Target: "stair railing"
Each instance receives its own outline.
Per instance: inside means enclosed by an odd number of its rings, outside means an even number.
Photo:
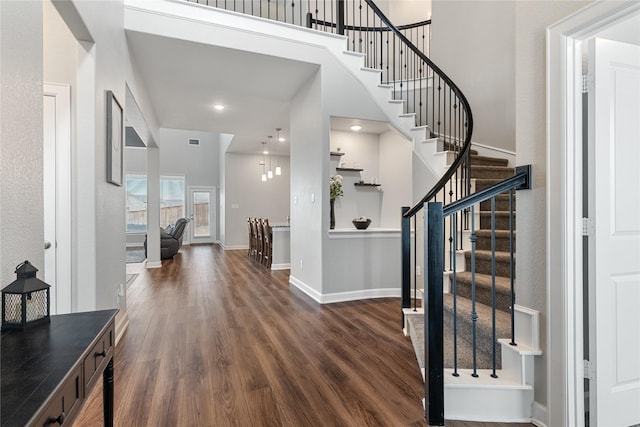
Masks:
[[[450,218],[451,236],[458,236],[456,216],[463,215],[469,209],[471,218],[471,310],[470,314],[472,322],[472,356],[473,364],[471,376],[478,377],[477,360],[476,323],[479,317],[476,312],[475,251],[475,216],[476,206],[488,199],[491,203],[492,301],[491,311],[492,339],[492,370],[491,377],[497,378],[496,296],[495,247],[495,197],[506,192],[509,196],[510,266],[510,299],[509,303],[511,334],[510,345],[517,345],[515,338],[515,316],[514,262],[513,255],[514,251],[513,234],[515,225],[513,221],[514,211],[513,198],[515,190],[531,189],[531,166],[516,167],[516,174],[512,177],[445,206],[440,202],[428,202],[424,204],[425,211],[424,222],[424,262],[426,273],[424,288],[425,297],[424,316],[425,394],[425,417],[430,425],[444,425],[444,374],[443,293],[444,265],[442,253],[444,252],[444,234],[446,218]],[[451,278],[453,305],[453,376],[459,376],[457,365],[457,327],[455,323],[457,317],[456,306],[457,297],[456,290],[457,273],[454,267]]]

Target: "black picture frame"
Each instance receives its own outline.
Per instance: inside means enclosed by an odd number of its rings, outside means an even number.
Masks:
[[[107,131],[106,135],[107,139],[107,182],[119,186],[123,186],[123,154],[124,150],[123,127],[123,110],[120,104],[115,97],[112,91],[108,90],[106,93],[106,125]]]

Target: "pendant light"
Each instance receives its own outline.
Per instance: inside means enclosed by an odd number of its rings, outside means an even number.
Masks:
[[[267,152],[265,149],[266,142],[262,141],[264,142],[261,142],[263,146],[263,159],[260,163],[262,166],[262,171],[261,180],[262,182],[266,182],[267,180],[267,175],[265,171],[266,158],[265,157]]]
[[[280,160],[279,151],[279,146],[281,141],[280,134],[281,128],[276,128],[277,136],[277,143],[276,141],[277,147],[277,165],[275,171],[276,176],[280,176],[282,172],[281,169],[279,161]]]
[[[269,140],[268,146],[269,148],[269,168],[267,174],[268,179],[272,179],[274,175],[273,174],[272,165],[271,147],[271,140],[272,136],[268,136]]]

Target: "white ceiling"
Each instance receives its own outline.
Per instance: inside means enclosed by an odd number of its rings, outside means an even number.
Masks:
[[[318,69],[316,65],[174,39],[127,31],[127,37],[132,57],[146,88],[160,127],[233,134],[234,138],[228,151],[244,153],[260,153],[262,149],[261,141],[266,141],[269,135],[276,135],[275,128],[283,128],[281,135],[288,140],[280,146],[284,152],[288,152],[289,112],[290,101],[298,90]],[[212,106],[218,103],[225,105],[224,111],[215,111]]]

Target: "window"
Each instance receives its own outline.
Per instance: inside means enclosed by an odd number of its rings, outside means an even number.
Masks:
[[[185,183],[184,176],[162,176],[160,179],[160,226],[165,227],[176,222],[176,220],[185,216]]]
[[[126,205],[126,232],[146,232],[147,228],[147,179],[145,175],[126,174],[126,192],[127,196]]]
[[[133,174],[127,174],[126,179],[126,188],[127,196],[126,207],[127,211],[126,226],[126,232],[147,232],[147,178],[145,175]],[[165,227],[176,222],[176,220],[185,216],[185,183],[184,176],[160,176],[160,226]]]

